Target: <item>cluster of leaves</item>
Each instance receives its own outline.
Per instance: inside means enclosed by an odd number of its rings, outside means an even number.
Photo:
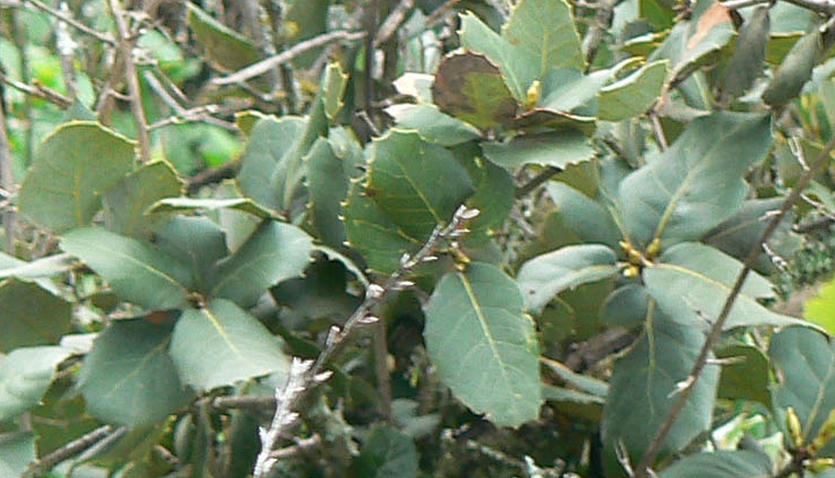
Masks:
[[[824,292],[805,320],[767,309],[775,294],[771,279],[802,242],[789,220],[773,231],[766,226],[792,188],[808,188],[793,213],[798,218],[835,211],[830,172],[808,167],[828,160],[835,118],[831,24],[804,7],[782,2],[732,8],[707,0],[678,6],[653,0],[601,2],[593,8],[551,0],[520,0],[507,12],[494,2],[339,2],[231,2],[229,11],[192,4],[162,12],[148,30],[139,15],[125,16],[115,2],[84,1],[63,13],[25,3],[2,8],[6,37],[0,38],[7,120],[19,189],[6,197],[19,216],[2,216],[9,250],[0,257],[0,475],[42,474],[58,465],[65,476],[246,476],[252,473],[276,399],[290,372],[290,357],[316,359],[351,330],[353,343],[326,364],[334,375],[305,398],[298,422],[277,454],[276,476],[548,476],[570,471],[592,476],[656,475],[663,477],[830,476],[835,448],[835,348],[829,338],[832,292]],[[35,65],[67,59],[66,45],[84,34],[90,53],[48,81]],[[437,233],[462,206],[479,212],[463,237],[439,243]],[[433,253],[393,288],[378,290],[428,243]],[[106,66],[128,63],[126,93],[133,101],[123,108],[109,95],[123,83]],[[361,328],[346,327],[348,316],[385,294]],[[280,49],[294,53],[248,77],[245,68]],[[367,28],[362,41],[327,29],[334,23]],[[154,59],[112,57],[133,43]],[[94,30],[68,34],[67,11]],[[54,31],[57,55],[33,44]],[[324,37],[347,41],[323,54]],[[123,32],[126,19],[135,20],[136,39]]]

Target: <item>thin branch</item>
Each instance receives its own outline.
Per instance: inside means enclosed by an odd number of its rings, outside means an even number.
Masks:
[[[517,188],[514,196],[518,199],[526,196],[538,187],[543,184],[556,175],[562,170],[553,166],[547,166],[535,176],[524,184]]]
[[[213,408],[218,410],[235,409],[241,408],[246,409],[254,409],[275,408],[276,404],[275,396],[255,395],[241,395],[237,396],[220,396],[214,397],[209,405]]]
[[[233,160],[227,162],[220,166],[204,170],[187,180],[186,186],[188,194],[196,194],[202,187],[235,177],[241,166],[241,160]]]
[[[184,116],[185,110],[173,96],[169,93],[165,87],[152,71],[143,71],[143,77],[147,84],[156,94],[165,103],[173,110],[176,116]]]
[[[388,352],[386,332],[386,324],[384,320],[380,320],[371,325],[372,329],[372,340],[375,369],[379,400],[379,411],[385,421],[389,423],[393,423],[392,397],[392,393],[390,373],[388,362]]]
[[[661,124],[660,119],[657,113],[653,110],[648,113],[651,121],[653,133],[659,146],[662,151],[668,149],[668,143]]]
[[[816,158],[810,168],[802,174],[778,211],[774,214],[759,238],[756,246],[751,249],[721,310],[711,328],[689,375],[686,386],[678,390],[677,398],[666,418],[635,470],[635,478],[649,478],[652,474],[650,468],[680,414],[690,397],[695,385],[707,363],[711,351],[720,338],[733,306],[753,266],[760,256],[762,245],[766,243],[788,213],[800,199],[804,189],[808,186],[819,170],[830,161],[830,154],[835,148],[835,136],[833,136]]]
[[[68,109],[72,104],[72,100],[64,95],[39,83],[33,86],[25,83],[13,80],[0,71],[0,82],[9,86],[29,96],[36,97],[56,105],[62,109]]]
[[[217,85],[225,85],[239,83],[261,75],[271,70],[277,66],[290,61],[301,54],[334,41],[346,41],[359,39],[365,36],[365,32],[350,32],[342,30],[337,30],[310,39],[299,43],[279,54],[253,64],[225,77],[214,79],[212,82]]]
[[[119,37],[119,50],[124,63],[125,75],[131,107],[137,129],[137,136],[140,152],[140,159],[143,163],[149,161],[151,157],[151,148],[149,131],[141,99],[141,92],[137,70],[133,60],[133,44],[135,40],[125,20],[125,13],[121,8],[118,0],[109,0],[110,8],[116,24]]]
[[[94,37],[99,40],[112,46],[116,46],[116,42],[113,38],[106,34],[93,29],[76,20],[70,16],[60,11],[53,8],[39,0],[25,0],[24,3],[29,4],[51,15],[82,32]]]
[[[279,460],[287,459],[314,449],[322,443],[322,439],[319,435],[315,434],[310,437],[295,440],[296,444],[292,446],[273,451],[269,457]]]
[[[831,15],[831,14],[835,13],[835,0],[786,0],[787,2],[815,12],[827,14]]]
[[[24,474],[24,477],[40,477],[62,462],[79,454],[110,436],[115,432],[119,430],[110,425],[105,425],[61,447],[49,454],[30,464]]]
[[[589,28],[582,42],[582,52],[587,63],[586,72],[590,69],[593,62],[597,54],[605,34],[610,29],[613,18],[613,9],[623,0],[600,0],[594,7],[596,10],[595,21]]]
[[[362,24],[368,36],[364,40],[364,44],[362,88],[362,93],[361,111],[366,114],[367,122],[372,125],[372,131],[376,129],[373,125],[369,115],[375,98],[374,78],[375,62],[376,57],[373,40],[376,36],[378,29],[379,16],[381,5],[381,0],[368,0],[360,11],[361,11]]]
[[[378,29],[373,41],[373,47],[377,48],[388,40],[393,35],[406,19],[407,14],[411,11],[414,6],[414,0],[401,0],[391,12]]]
[[[426,27],[430,28],[434,27],[437,23],[443,19],[446,14],[450,9],[458,4],[462,0],[447,0],[444,4],[434,10],[426,19]]]
[[[739,9],[755,5],[769,3],[772,1],[770,0],[731,0],[720,3],[727,8],[732,9]]]
[[[15,189],[15,181],[13,175],[13,159],[6,129],[6,121],[5,112],[1,102],[0,104],[0,185],[6,194],[12,194]],[[7,254],[14,256],[15,252],[16,220],[15,213],[12,208],[4,208],[2,215],[2,222],[5,238],[5,243],[4,247]]]
[[[73,65],[74,53],[78,46],[70,34],[67,22],[59,19],[55,27],[55,37],[65,85],[68,97],[76,97],[76,81],[75,70]],[[66,1],[60,1],[59,6],[62,13],[69,14],[69,8]]]
[[[177,124],[197,122],[203,122],[217,126],[230,131],[238,131],[238,129],[234,124],[215,117],[210,115],[237,111],[239,109],[221,108],[219,105],[211,104],[180,111],[181,113],[160,120],[151,124],[147,128],[149,132],[171,125]]]
[[[387,278],[383,285],[371,284],[366,288],[364,300],[351,315],[342,328],[333,325],[325,341],[325,347],[315,361],[294,358],[287,383],[284,389],[276,389],[275,399],[277,404],[273,419],[269,428],[260,430],[262,448],[256,461],[253,478],[263,478],[269,475],[276,461],[271,455],[279,438],[297,419],[297,410],[303,398],[317,386],[330,378],[331,372],[325,370],[325,365],[342,351],[359,327],[373,324],[379,319],[371,314],[372,309],[378,305],[389,291],[400,290],[414,285],[405,279],[409,275],[421,264],[435,260],[434,252],[442,242],[455,239],[466,233],[465,223],[478,216],[478,210],[468,209],[462,204],[446,227],[437,226],[424,244],[414,255],[404,254],[400,262],[400,267]]]

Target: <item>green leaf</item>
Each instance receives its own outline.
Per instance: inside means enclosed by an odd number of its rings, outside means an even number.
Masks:
[[[835,346],[830,338],[814,330],[804,327],[789,327],[774,335],[771,340],[768,353],[771,359],[777,379],[777,385],[773,392],[772,398],[777,416],[776,421],[783,430],[788,446],[792,446],[785,425],[785,410],[789,407],[793,408],[800,420],[803,443],[808,444],[820,433],[835,407]],[[832,453],[835,446],[831,441],[820,453],[825,454]]]
[[[213,214],[217,218],[213,218],[224,231],[226,236],[226,241],[228,249],[233,252],[240,248],[240,247],[259,226],[262,220],[255,216],[236,210],[223,208],[218,210]],[[212,191],[212,199],[237,199],[241,198],[241,193],[234,181],[225,181]]]
[[[316,36],[325,32],[328,25],[330,0],[291,0],[281,8],[286,8],[285,15],[282,19],[282,32],[288,42],[296,43]],[[321,55],[324,47],[320,47],[303,53],[294,59],[293,64],[298,67],[307,68]],[[284,24],[288,27],[288,31],[284,33]]]
[[[580,47],[580,41],[576,30],[570,4],[563,0],[522,0],[514,6],[507,24],[503,27],[502,36],[506,41],[515,47],[514,53],[523,52],[533,57],[541,68],[540,75],[550,69],[560,67],[569,67],[581,70],[585,69],[585,63]]]
[[[581,244],[562,248],[536,257],[524,263],[518,271],[517,281],[524,297],[525,305],[531,312],[538,314],[559,293],[586,283],[594,282],[617,274],[616,257],[614,251],[604,245],[590,244]]]
[[[773,476],[773,466],[769,456],[759,451],[749,450],[719,450],[714,452],[703,452],[684,457],[659,473],[659,478],[689,478],[697,476],[701,478],[729,478],[752,477],[762,477]]]
[[[412,439],[393,427],[380,426],[375,428],[363,445],[361,453],[357,460],[360,476],[372,478],[410,478],[418,476],[419,466],[419,453]]]
[[[203,47],[206,57],[212,61],[217,63],[226,69],[232,71],[238,70],[261,59],[261,55],[257,47],[243,36],[227,27],[193,4],[189,2],[188,7],[187,23],[194,33],[197,40]]]
[[[467,228],[470,232],[465,236],[465,244],[469,247],[479,248],[484,245],[496,232],[502,228],[514,205],[516,188],[512,175],[504,169],[477,156],[480,151],[472,151],[473,155],[463,160],[465,166],[475,186],[475,193],[466,201],[467,207],[478,209],[480,212],[478,216],[467,224]],[[472,149],[478,150],[477,146]]]
[[[598,119],[609,121],[620,121],[632,117],[641,115],[652,106],[659,97],[668,74],[669,62],[664,60],[646,64],[631,75],[601,89],[598,100]]]
[[[348,75],[341,68],[339,62],[331,62],[325,71],[325,76],[321,87],[323,88],[322,99],[325,114],[329,120],[333,121],[344,105],[343,99],[348,81]],[[324,3],[326,9],[328,1],[322,3]],[[306,10],[310,8],[306,6]]]
[[[293,150],[293,144],[302,134],[306,126],[306,121],[300,117],[286,116],[279,119],[272,117],[266,117],[258,121],[252,129],[249,135],[249,140],[242,158],[241,168],[236,178],[243,194],[264,206],[273,209],[279,209],[282,198],[273,183],[271,178],[279,163],[289,151]]]
[[[283,376],[289,369],[288,361],[282,352],[278,341],[257,319],[227,300],[215,298],[206,308],[186,310],[176,324],[170,347],[171,355],[183,381],[198,390],[210,390],[217,387],[231,385],[239,381],[273,373]],[[207,360],[207,351],[211,351],[211,360]]]
[[[424,142],[417,133],[391,130],[384,137],[375,140],[371,148],[371,160],[368,183],[366,191],[380,208],[409,236],[421,240],[426,238],[437,225],[446,224],[454,212],[474,191],[472,183],[465,169],[448,150],[438,145]]]
[[[24,472],[29,465],[36,460],[36,453],[35,444],[37,437],[34,433],[28,432],[23,432],[10,435],[6,435],[0,436],[0,476],[10,478],[23,476]]]
[[[415,130],[427,142],[439,144],[443,146],[452,146],[482,137],[480,131],[470,124],[443,113],[434,105],[422,104],[396,104],[385,109],[386,113],[393,117],[398,128],[406,130]]]
[[[806,301],[804,305],[804,318],[824,328],[827,332],[831,334],[835,333],[835,314],[832,313],[835,311],[835,280],[831,280],[823,285],[815,296]]]
[[[569,129],[561,131],[522,136],[518,136],[506,142],[486,142],[482,144],[485,156],[491,161],[500,166],[509,169],[529,164],[548,165],[563,168],[571,164],[581,163],[594,157],[595,151],[584,134],[574,129]]]
[[[633,464],[639,461],[669,413],[678,396],[675,392],[688,377],[705,339],[703,328],[680,324],[672,320],[651,302],[647,310],[645,331],[627,353],[615,362],[601,426],[603,442],[609,468],[615,477],[622,474],[622,468],[615,458],[615,450],[622,448]],[[719,374],[719,367],[706,367],[693,386],[691,394],[661,448],[660,459],[679,451],[698,435],[710,428]]]
[[[174,257],[152,244],[141,240],[125,237],[94,226],[75,230],[67,234],[61,242],[62,249],[80,259],[107,281],[111,287],[121,298],[151,310],[161,310],[177,308],[186,304],[193,285],[190,271],[183,258]]]
[[[546,189],[557,208],[549,216],[549,222],[557,218],[563,226],[558,232],[560,236],[569,236],[575,238],[576,243],[600,243],[615,249],[621,236],[610,212],[600,204],[574,188],[564,183],[558,182],[551,182],[546,185]]]
[[[343,159],[337,156],[328,140],[321,138],[315,142],[308,155],[304,158],[307,175],[307,182],[310,198],[307,204],[308,210],[308,220],[312,229],[316,234],[317,238],[326,244],[336,247],[343,245],[346,239],[344,223],[340,219],[342,203],[346,198],[349,185],[346,169]]]
[[[33,166],[24,180],[19,193],[19,208],[25,215],[39,225],[59,232],[88,224],[101,207],[100,195],[116,184],[133,168],[135,157],[133,142],[105,128],[97,123],[81,122],[70,122],[60,126],[47,137],[37,152]]]
[[[70,349],[59,347],[28,347],[17,349],[5,356],[0,355],[0,422],[16,419],[26,411],[36,406],[56,376],[56,367],[74,352]]]
[[[400,266],[400,259],[404,253],[417,251],[421,246],[423,242],[413,238],[404,233],[399,227],[366,192],[365,188],[360,181],[354,181],[351,186],[343,210],[348,245],[361,253],[367,265],[368,269],[388,275]]]
[[[292,143],[274,169],[270,178],[271,189],[275,192],[279,200],[279,210],[288,211],[294,206],[294,200],[302,187],[305,173],[303,160],[319,137],[328,137],[329,123],[325,109],[325,103],[329,85],[329,79],[333,72],[334,65],[331,65],[322,75],[317,93],[309,109],[304,127],[298,136],[292,139]],[[336,71],[342,72],[336,67]]]
[[[227,299],[243,307],[252,306],[262,294],[266,293],[268,287],[288,278],[299,276],[309,263],[312,246],[312,240],[305,232],[293,225],[268,220],[263,222],[242,246],[232,255],[216,264],[212,271],[210,297]]]
[[[183,384],[167,351],[171,340],[172,322],[157,324],[143,318],[128,320],[114,321],[96,337],[92,351],[86,356],[79,379],[79,389],[84,396],[88,409],[92,414],[106,422],[134,427],[160,422],[170,414],[188,404],[193,395]]]
[[[751,87],[756,79],[761,75],[765,59],[766,45],[768,41],[770,32],[770,25],[769,8],[765,6],[759,6],[754,9],[740,28],[736,42],[736,47],[727,67],[724,79],[720,87],[722,94],[734,98],[739,96]]]
[[[156,233],[156,244],[163,250],[175,257],[183,259],[189,266],[191,275],[194,279],[196,289],[204,293],[208,293],[209,287],[207,280],[215,263],[225,257],[228,253],[224,231],[217,224],[205,217],[193,217],[177,216]]]
[[[647,244],[654,238],[660,238],[665,248],[679,242],[696,240],[740,209],[748,192],[743,176],[750,166],[760,161],[767,155],[772,143],[770,115],[733,113],[722,112],[696,119],[689,124],[673,145],[658,158],[631,174],[620,183],[619,192],[624,221],[633,244]]]
[[[4,268],[0,269],[0,279],[4,279],[12,277],[23,279],[36,279],[55,276],[69,271],[74,267],[76,260],[68,254],[61,253],[43,257],[30,262],[20,261],[16,259],[12,262],[8,264],[8,268]],[[4,265],[0,262],[0,266]]]
[[[831,32],[823,33],[816,27],[797,41],[777,69],[768,86],[762,94],[763,102],[773,106],[780,106],[784,105],[799,95],[804,84],[811,78],[813,69],[821,61],[832,42],[833,36]]]
[[[773,212],[779,210],[784,200],[783,196],[766,199],[754,199],[746,201],[740,211],[735,215],[722,222],[703,236],[702,241],[740,260],[744,260],[754,247],[759,247],[759,240]],[[785,220],[772,235],[768,244],[771,251],[780,256],[786,258],[792,257],[795,251],[800,245],[801,237],[791,231],[792,220]],[[763,251],[755,264],[754,269],[764,274],[773,273],[776,269],[769,254]]]
[[[507,123],[516,115],[517,103],[502,78],[499,68],[484,56],[468,52],[466,53],[456,53],[446,57],[439,66],[432,87],[433,98],[440,111],[483,130],[492,129]]]
[[[601,307],[600,315],[603,322],[609,325],[631,328],[641,324],[645,319],[647,315],[650,298],[645,287],[635,284],[629,284],[618,288],[607,297]]]
[[[541,401],[537,342],[532,321],[523,311],[523,300],[516,283],[495,266],[484,263],[471,263],[466,272],[449,273],[443,277],[430,298],[426,311],[425,340],[430,359],[437,368],[440,379],[451,388],[454,395],[477,413],[483,413],[498,426],[516,426],[537,418]]]
[[[714,4],[707,8],[697,21],[681,22],[688,27],[687,41],[683,45],[672,73],[674,78],[678,81],[685,79],[700,67],[715,62],[719,52],[726,47],[735,33],[732,19],[729,8],[721,4]]]
[[[720,312],[742,267],[740,262],[711,247],[696,243],[681,243],[664,252],[657,263],[643,270],[644,283],[649,293],[672,319],[683,324],[695,325],[714,321]],[[768,325],[781,326],[805,323],[801,320],[773,312],[759,304],[758,299],[774,297],[773,285],[767,280],[752,271],[747,279],[724,326],[725,330],[742,326]]]
[[[601,398],[605,398],[608,393],[608,384],[594,377],[574,372],[566,366],[561,363],[551,360],[543,359],[542,363],[561,380],[565,382],[565,384],[575,388],[594,397]]]
[[[588,75],[584,75],[578,70],[567,68],[560,68],[549,71],[542,81],[542,98],[536,106],[546,109],[567,112],[587,104],[595,99],[601,89],[610,79],[612,75],[612,70],[599,70]]]
[[[36,284],[15,279],[11,279],[0,282],[0,331],[0,352],[8,352],[19,347],[57,343],[61,336],[71,331],[72,317],[72,305]]]
[[[157,213],[164,212],[170,212],[193,211],[202,213],[224,209],[229,209],[247,213],[258,218],[264,219],[277,217],[276,215],[258,204],[251,199],[247,198],[228,198],[224,199],[204,198],[176,197],[170,197],[156,202],[149,211]]]
[[[534,55],[518,50],[505,39],[491,29],[473,14],[468,12],[461,15],[461,28],[459,32],[462,47],[467,51],[482,54],[499,68],[503,80],[509,93],[516,102],[522,102],[526,100],[528,90],[543,72],[541,64],[537,59],[538,55]],[[501,91],[504,98],[505,93]]]
[[[146,215],[147,209],[157,201],[164,198],[180,195],[182,184],[172,166],[164,161],[156,161],[144,165],[138,170],[128,175],[113,187],[108,190],[102,197],[108,229],[114,232],[129,236],[139,236],[149,232],[155,223],[154,219]]]
[[[288,279],[269,290],[278,305],[291,309],[296,313],[311,319],[320,319],[324,318],[339,323],[344,322],[357,307],[362,300],[346,291],[348,274],[346,266],[340,260],[317,260],[306,269],[303,278]]]
[[[756,347],[743,344],[734,344],[716,351],[717,358],[730,360],[730,363],[723,364],[718,391],[718,397],[735,400],[739,399],[757,401],[770,408],[771,404],[770,379],[770,367],[767,359],[762,351]]]

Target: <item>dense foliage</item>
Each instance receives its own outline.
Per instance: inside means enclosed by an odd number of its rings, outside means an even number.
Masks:
[[[0,1],[0,216],[6,253],[0,256],[0,477],[532,476],[649,477],[835,476],[835,283],[824,285],[805,311],[789,315],[779,299],[833,269],[828,254],[835,203],[832,156],[835,145],[835,62],[832,58],[834,8],[824,1],[511,0],[426,0],[64,1]]]

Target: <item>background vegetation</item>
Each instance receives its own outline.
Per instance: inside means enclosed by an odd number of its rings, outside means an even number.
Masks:
[[[228,1],[0,0],[0,209],[4,250],[0,261],[0,476],[117,477],[420,476],[746,477],[835,476],[835,345],[835,283],[826,283],[831,272],[835,104],[833,7],[825,1],[509,0],[262,0]]]

